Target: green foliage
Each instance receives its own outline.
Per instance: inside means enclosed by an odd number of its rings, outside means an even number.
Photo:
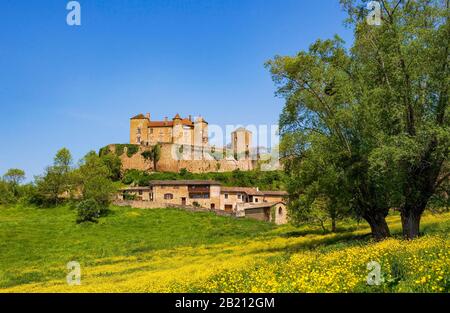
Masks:
[[[3,180],[15,186],[19,185],[25,178],[25,173],[23,170],[19,169],[9,169],[3,176]]]
[[[109,155],[111,153],[110,146],[108,146],[100,148],[99,152],[99,156],[102,157],[106,155]]]
[[[357,117],[356,122],[372,124],[373,140],[377,146],[367,153],[368,166],[377,184],[381,181],[391,182],[396,189],[395,202],[402,212],[405,238],[418,237],[420,217],[439,187],[440,178],[450,173],[442,165],[448,162],[450,141],[450,71],[449,62],[450,38],[449,1],[431,0],[402,1],[388,0],[382,2],[383,24],[379,27],[369,26],[366,22],[358,1],[350,0],[341,0],[349,16],[348,22],[355,28],[355,40],[352,51],[352,77],[348,83],[361,89],[355,100],[355,105],[364,107],[367,113]]]
[[[86,222],[89,222],[98,223],[98,219],[100,215],[100,209],[98,204],[95,200],[91,199],[87,199],[89,200],[84,200],[78,203],[77,208],[77,217],[76,221],[78,224]]]
[[[134,145],[128,144],[127,146],[126,144],[127,150],[127,156],[130,157],[131,157],[139,151],[139,147],[138,145]]]
[[[113,154],[105,154],[101,156],[100,157],[100,158],[103,163],[108,169],[110,174],[109,177],[112,181],[119,181],[121,178],[122,168],[122,164],[121,159],[117,156]]]
[[[118,156],[122,156],[124,152],[125,145],[121,144],[116,144],[115,147],[115,154]]]
[[[130,157],[131,157],[136,154],[139,150],[139,145],[129,144],[115,144],[115,154],[120,157],[121,156],[124,154],[125,148],[127,148],[127,156]]]
[[[130,200],[132,201],[137,199],[137,196],[134,194],[128,193],[124,193],[123,198],[125,200]]]
[[[142,153],[141,154],[144,159],[149,161],[153,161],[153,170],[156,171],[157,171],[157,163],[160,159],[161,155],[161,146],[158,144],[156,144],[156,145],[150,148],[150,150],[147,150]]]
[[[111,200],[117,190],[116,187],[110,179],[111,175],[110,169],[106,166],[101,158],[93,151],[90,151],[84,158],[79,168],[76,173],[79,185],[81,188],[82,199],[87,200],[94,200],[99,206],[102,213],[107,211]]]
[[[366,11],[361,5],[366,1],[342,0],[343,7],[349,15],[348,21],[355,29],[355,39],[350,50],[346,49],[342,40],[337,36],[331,40],[318,40],[306,51],[302,51],[293,57],[278,56],[267,63],[275,82],[279,87],[278,94],[286,99],[286,105],[280,117],[282,140],[281,149],[287,161],[287,168],[292,178],[293,203],[299,210],[303,202],[300,195],[310,200],[327,195],[334,208],[351,207],[354,213],[366,219],[376,231],[385,228],[379,235],[383,237],[389,234],[384,218],[390,207],[400,207],[406,220],[413,217],[406,225],[417,223],[429,199],[435,192],[436,180],[441,172],[443,163],[448,157],[450,143],[449,86],[448,56],[450,32],[448,2],[423,0],[411,1],[383,0],[383,24],[377,28],[366,23]],[[406,231],[405,235],[410,238],[418,234],[418,229]],[[340,187],[338,194],[333,190],[332,181]]]
[[[10,185],[6,182],[2,180],[0,180],[0,205],[4,205],[11,204],[16,202],[16,198],[11,190],[11,189]]]
[[[10,203],[14,203],[18,201],[20,197],[20,185],[25,178],[25,172],[20,169],[10,169],[3,175],[3,179],[0,182],[0,204],[3,203],[5,204]]]
[[[65,194],[68,195],[73,187],[73,178],[71,170],[72,157],[69,151],[65,147],[57,152],[56,157],[55,155],[53,166],[47,167],[43,176],[39,176],[35,178],[35,183],[38,190],[32,195],[31,200],[33,204],[44,206],[49,206],[56,205],[62,201],[61,197]]]

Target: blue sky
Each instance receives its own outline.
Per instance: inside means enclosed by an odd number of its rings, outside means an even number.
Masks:
[[[86,153],[111,143],[127,143],[129,135],[129,118],[138,113],[150,112],[153,118],[173,117],[177,112],[184,116],[201,114],[211,124],[276,124],[284,101],[274,97],[275,87],[263,63],[275,55],[292,55],[306,48],[318,38],[331,38],[336,32],[347,41],[351,40],[351,31],[343,26],[344,15],[337,0],[92,0],[81,0],[82,26],[72,28],[66,24],[66,0],[1,0],[0,5],[0,174],[11,168],[23,168],[29,180],[44,170],[60,147],[68,147],[77,161]]]

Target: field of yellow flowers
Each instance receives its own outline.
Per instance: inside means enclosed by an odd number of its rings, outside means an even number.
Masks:
[[[52,260],[51,254],[43,254],[43,259],[35,259],[15,264],[5,264],[5,260],[0,261],[1,268],[6,274],[6,278],[0,277],[0,292],[450,292],[450,240],[447,233],[450,228],[450,213],[438,215],[427,215],[423,221],[424,236],[417,240],[409,242],[394,238],[379,243],[371,242],[367,236],[368,228],[364,225],[348,227],[335,234],[323,234],[313,228],[298,229],[291,226],[258,226],[252,222],[246,226],[251,228],[252,235],[241,229],[237,234],[227,233],[215,227],[220,235],[217,240],[202,240],[185,244],[172,244],[177,238],[166,238],[167,244],[151,251],[143,249],[128,251],[109,250],[106,241],[103,253],[93,253],[89,242],[83,242],[82,230],[77,229],[79,240],[89,257],[82,258],[72,251],[63,256],[64,249],[53,247],[49,250],[61,256]],[[119,216],[134,216],[134,226],[144,222],[139,219],[150,218],[145,214],[162,214],[158,223],[174,223],[173,219],[164,222],[164,218],[179,218],[179,214],[192,214],[180,211],[168,213],[143,213],[137,210],[116,209]],[[66,260],[81,258],[81,286],[69,286],[66,281]],[[206,214],[194,217],[207,228],[217,218],[225,224],[230,223],[227,219]],[[379,265],[379,282],[370,286],[367,281],[374,269],[367,266],[371,261]],[[394,232],[399,231],[399,216],[391,216],[388,221]],[[104,226],[112,221],[107,221],[94,227],[108,227],[108,231],[114,231],[114,225]],[[122,240],[120,234],[111,233],[109,240]],[[197,229],[198,236],[202,236],[202,231]],[[136,226],[136,232],[143,230]],[[195,230],[189,234],[195,237]]]

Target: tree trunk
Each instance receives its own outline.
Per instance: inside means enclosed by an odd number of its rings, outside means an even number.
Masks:
[[[389,237],[390,237],[390,231],[387,223],[385,217],[387,216],[379,212],[368,215],[365,215],[364,218],[369,224],[371,229],[373,239],[377,241],[380,241]]]
[[[332,220],[332,232],[335,233],[336,233],[337,230],[336,225],[336,218],[332,217],[331,222]]]
[[[417,214],[413,212],[409,211],[406,212],[401,214],[401,218],[403,231],[403,235],[405,239],[411,240],[416,238],[419,237],[420,231],[420,226],[421,214]]]

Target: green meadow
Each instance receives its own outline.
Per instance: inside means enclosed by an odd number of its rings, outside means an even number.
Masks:
[[[145,210],[113,207],[109,215],[101,219],[98,224],[90,223],[76,224],[76,211],[67,206],[57,208],[39,209],[32,207],[0,207],[0,292],[170,292],[174,291],[217,292],[227,291],[258,292],[269,291],[308,292],[322,291],[326,292],[395,291],[402,286],[408,291],[448,291],[450,276],[450,253],[441,249],[447,249],[449,241],[447,235],[450,228],[450,214],[428,215],[423,220],[424,237],[409,243],[396,238],[380,243],[371,242],[369,227],[349,220],[341,224],[337,233],[323,233],[320,228],[311,226],[294,227],[289,225],[280,226],[252,220],[221,217],[208,213],[195,213],[172,209]],[[396,267],[404,266],[402,275],[395,284],[370,289],[365,282],[367,273],[364,253],[370,258],[372,252],[373,257],[389,267],[386,271],[387,278],[395,270],[390,259],[397,259]],[[428,267],[439,266],[442,275],[426,279],[432,284],[424,289],[416,289],[417,273],[421,273],[419,268],[408,269],[410,256],[421,257],[423,250],[433,255],[426,256]],[[67,269],[66,264],[71,261],[79,261],[82,271],[82,286],[69,286],[66,281]],[[311,277],[306,282],[301,279],[315,272],[314,265],[324,267],[328,266],[332,275],[346,277],[346,284],[354,282],[351,286],[339,284],[340,278],[332,282],[322,281],[328,277]],[[399,216],[393,215],[387,218],[395,238],[400,231]],[[354,254],[359,256],[340,265],[340,261]],[[345,269],[352,269],[352,273],[347,273]],[[304,272],[300,277],[294,276]]]

